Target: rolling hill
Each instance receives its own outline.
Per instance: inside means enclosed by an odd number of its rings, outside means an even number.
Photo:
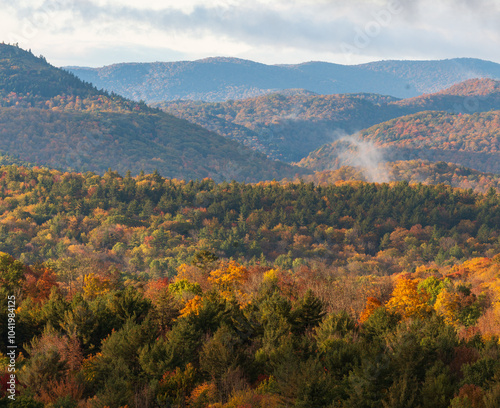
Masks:
[[[115,92],[136,101],[143,100],[149,103],[182,99],[216,102],[254,97],[287,89],[304,89],[321,94],[358,93],[374,93],[402,98],[407,98],[438,91],[460,82],[473,78],[493,78],[500,79],[500,64],[476,59],[456,59],[437,61],[383,61],[359,65],[344,65],[322,62],[310,62],[293,65],[267,65],[246,60],[219,57],[192,61],[141,63],[123,63],[98,68],[76,67],[66,67],[70,72],[100,88]]]
[[[280,93],[260,96],[260,97],[221,103],[204,103],[191,101],[169,102],[154,104],[169,113],[185,119],[244,144],[273,158],[290,162],[297,161],[319,146],[333,141],[343,134],[357,131],[400,115],[401,109],[396,106],[388,107],[387,102],[394,99],[371,94],[337,95],[320,96],[309,92],[297,92],[292,95],[284,95]]]
[[[158,171],[165,176],[187,179],[210,177],[219,180],[235,179],[248,182],[274,178],[293,177],[298,172],[332,169],[362,161],[373,167],[382,160],[423,160],[452,162],[482,171],[500,172],[498,164],[498,111],[500,107],[500,82],[490,79],[471,79],[438,92],[401,100],[393,97],[367,93],[320,95],[299,88],[243,100],[220,103],[182,102],[166,102],[158,105],[171,114],[106,91],[98,91],[91,83],[81,81],[72,73],[52,67],[46,61],[16,47],[2,44],[0,48],[0,149],[17,160],[68,170],[104,172],[109,168],[133,173]],[[307,72],[311,79],[314,72],[325,74],[332,66],[311,63],[298,66],[265,66],[279,78],[276,69],[292,70],[293,74]],[[214,78],[218,75],[217,64],[232,65],[234,60],[208,59],[203,63],[212,65]],[[300,161],[301,169],[267,159],[264,154],[273,159]],[[250,83],[252,62],[238,60],[241,70],[246,70]],[[363,130],[358,138],[345,139],[346,135]],[[361,149],[362,155],[350,154]],[[314,148],[318,150],[305,158]]]
[[[366,92],[395,95],[405,97],[419,95],[408,87],[405,81],[396,79],[390,74],[364,70],[351,66],[318,62],[313,62],[296,65],[268,65],[242,59],[217,57],[193,61],[140,63],[123,63],[100,68],[66,67],[69,71],[86,81],[90,81],[98,87],[115,92],[135,100],[143,100],[147,103],[182,99],[211,101],[215,102],[253,97],[288,89],[306,89],[313,92],[327,94],[358,92]]]
[[[154,105],[176,116],[181,117],[244,144],[273,158],[290,162],[299,161],[312,151],[325,144],[330,143],[346,135],[394,118],[428,110],[438,110],[459,113],[469,113],[500,109],[500,82],[489,79],[472,79],[439,92],[402,100],[386,96],[369,94],[318,95],[310,92],[298,90],[261,96],[256,98],[218,103],[207,103],[192,101],[165,102]]]
[[[81,81],[72,74],[56,68],[31,53],[3,43],[0,47],[0,149],[9,155],[21,160],[67,170],[90,171],[103,173],[109,168],[123,172],[129,170],[133,173],[158,171],[165,176],[186,179],[210,177],[216,180],[234,179],[244,181],[255,181],[282,177],[286,174],[293,176],[298,170],[288,165],[269,160],[264,156],[212,132],[143,104],[131,101],[115,94],[99,91],[89,84]]]
[[[496,109],[500,109],[500,81],[485,78],[481,79],[474,78],[454,85],[444,90],[431,94],[426,94],[412,98],[392,102],[392,104],[416,112],[422,110],[436,110],[459,113],[470,113],[486,111]]]
[[[487,172],[500,173],[500,110],[470,114],[427,111],[394,119],[369,128],[361,132],[355,137],[346,138],[321,147],[299,162],[300,166],[319,171],[339,168],[345,165],[362,165],[375,166],[384,161],[411,160],[418,159],[436,162],[440,161],[449,162]]]

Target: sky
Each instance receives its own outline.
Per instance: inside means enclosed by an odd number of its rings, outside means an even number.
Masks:
[[[270,64],[295,63],[310,61],[324,61],[342,64],[355,64],[388,59],[442,59],[460,57],[480,58],[500,63],[500,0],[223,0],[0,0],[0,41],[15,43],[37,55],[44,55],[55,66],[88,66],[97,67],[122,62],[142,62],[192,60],[218,56],[235,57]]]

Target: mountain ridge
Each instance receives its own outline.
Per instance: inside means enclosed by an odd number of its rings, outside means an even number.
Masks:
[[[248,60],[229,57],[210,57],[199,60],[143,63],[120,63],[97,68],[81,67],[64,67],[69,71],[100,88],[116,92],[129,98],[149,102],[171,101],[180,99],[199,100],[210,102],[219,102],[231,99],[240,99],[257,96],[291,88],[301,88],[320,94],[361,93],[375,93],[403,98],[407,98],[444,89],[456,83],[475,77],[488,77],[500,79],[500,64],[488,61],[464,58],[430,61],[381,61],[357,65],[347,65],[318,61],[311,61],[298,64],[265,64]]]
[[[441,60],[387,60],[362,64],[363,68],[378,71],[390,72],[397,68],[399,72],[398,78],[406,80],[417,89],[419,93],[435,93],[442,89],[446,89],[456,83],[462,82],[474,78],[482,78],[487,77],[500,79],[500,64],[490,61],[474,58],[461,57]]]

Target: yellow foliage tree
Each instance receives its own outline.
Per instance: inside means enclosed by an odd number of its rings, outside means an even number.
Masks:
[[[105,294],[109,292],[111,288],[111,285],[109,279],[100,276],[94,273],[90,273],[84,276],[84,281],[83,294],[84,298],[88,299],[92,299]]]
[[[241,290],[243,283],[248,279],[248,270],[244,267],[234,261],[230,261],[228,264],[210,272],[208,280],[218,291],[224,299],[229,300],[237,299],[240,305],[243,306],[248,303],[248,295]]]
[[[390,299],[387,304],[387,308],[400,314],[403,319],[414,318],[423,318],[432,310],[428,303],[429,295],[424,291],[418,291],[418,281],[416,280],[404,278],[399,278],[393,291]]]
[[[448,324],[454,326],[459,326],[458,314],[460,309],[460,297],[455,293],[450,292],[446,289],[443,289],[438,295],[435,302],[434,307],[437,314],[443,317],[444,321]]]
[[[270,269],[263,274],[263,281],[266,282],[277,282],[278,280],[278,271],[275,269]]]

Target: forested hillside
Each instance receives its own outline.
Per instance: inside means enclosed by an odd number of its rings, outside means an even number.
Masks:
[[[498,153],[500,140],[500,111],[470,114],[453,114],[442,112],[424,112],[395,119],[372,127],[360,132],[357,137],[338,141],[320,148],[301,161],[298,165],[317,170],[333,169],[361,161],[366,156],[377,162],[420,159],[436,162],[441,161],[449,162],[485,172],[500,173],[500,157]]]
[[[486,195],[440,186],[351,182],[325,186],[303,183],[216,184],[210,180],[188,182],[161,178],[158,174],[121,177],[111,171],[102,176],[91,173],[81,174],[12,165],[0,167],[0,311],[7,316],[7,297],[15,293],[17,397],[15,402],[27,406],[133,406],[137,400],[146,406],[200,407],[355,407],[398,406],[393,401],[405,401],[403,407],[465,407],[472,400],[484,408],[494,408],[500,399],[498,276],[500,245],[500,195],[491,189]],[[6,343],[0,345],[0,403],[7,404],[8,359]],[[8,327],[2,321],[0,331],[5,339]]]
[[[500,107],[500,81],[491,79],[476,79],[468,80],[436,93],[423,95],[414,98],[406,99],[394,102],[395,105],[409,109],[413,108],[415,112],[423,110],[431,110],[446,111],[456,113],[467,113],[482,112],[492,110],[498,110]]]
[[[500,82],[488,79],[473,79],[437,93],[401,100],[382,95],[367,94],[319,95],[303,91],[284,94],[273,94],[260,97],[222,103],[206,103],[190,101],[166,102],[154,105],[174,115],[188,120],[227,137],[242,143],[273,158],[292,162],[301,160],[309,153],[321,146],[366,128],[398,117],[429,110],[447,111],[453,113],[473,113],[500,109]]]
[[[262,155],[207,130],[149,107],[142,103],[133,102],[117,95],[98,91],[90,85],[83,83],[71,74],[50,66],[46,61],[16,47],[2,44],[0,48],[0,149],[10,155],[27,162],[63,169],[104,172],[110,167],[124,173],[129,170],[136,174],[141,171],[152,172],[156,169],[165,176],[189,179],[211,177],[216,180],[231,180],[254,181],[292,176],[301,171],[284,164],[268,160]]]
[[[267,95],[256,98],[220,103],[206,103],[185,101],[165,103],[155,105],[174,115],[188,120],[227,137],[240,142],[273,158],[288,161],[298,161],[311,151],[324,144],[328,143],[346,133],[350,133],[401,115],[397,107],[387,107],[387,103],[395,98],[368,94],[358,95],[330,95],[322,96],[304,92],[297,92],[291,95],[275,94]],[[382,110],[381,105],[387,108]]]
[[[145,276],[173,276],[178,266],[190,259],[196,252],[206,250],[225,258],[234,257],[242,262],[272,264],[288,267],[314,261],[345,267],[353,262],[370,273],[387,274],[413,268],[424,262],[443,264],[472,256],[497,254],[500,250],[497,230],[500,226],[500,212],[496,193],[491,189],[486,197],[468,190],[459,191],[443,186],[412,186],[405,182],[377,185],[358,182],[315,187],[312,183],[291,183],[284,185],[274,182],[253,185],[236,183],[215,184],[212,180],[186,182],[161,178],[158,174],[130,177],[107,171],[106,175],[63,173],[52,170],[8,166],[2,168],[0,214],[0,249],[29,264],[51,260],[61,266],[70,261],[84,275],[85,268],[94,263]],[[406,240],[407,236],[415,234],[416,240]]]
[[[321,62],[311,62],[294,65],[268,65],[235,58],[216,57],[193,61],[142,63],[122,63],[99,68],[67,67],[67,69],[85,81],[89,81],[104,89],[118,93],[136,101],[143,100],[149,103],[182,99],[216,102],[254,97],[278,91],[297,88],[323,94],[366,92],[392,95],[398,97],[407,97],[419,95],[412,87],[408,87],[406,81],[398,79],[390,74],[364,70],[357,67]]]
[[[2,43],[0,46],[0,92],[2,92],[2,98],[7,93],[31,94],[43,98],[51,98],[56,96],[65,94],[70,95],[78,95],[81,97],[87,97],[99,94],[89,83],[83,82],[74,75],[66,71],[55,69],[41,55],[38,59],[30,51],[28,52],[16,46],[12,46]]]
[[[456,58],[436,61],[431,60],[425,61],[402,61],[394,60],[373,62],[359,66],[364,69],[381,73],[392,74],[400,80],[404,80],[411,87],[421,94],[435,93],[461,82],[476,78],[488,78],[500,80],[500,64],[488,61],[470,58]]]

